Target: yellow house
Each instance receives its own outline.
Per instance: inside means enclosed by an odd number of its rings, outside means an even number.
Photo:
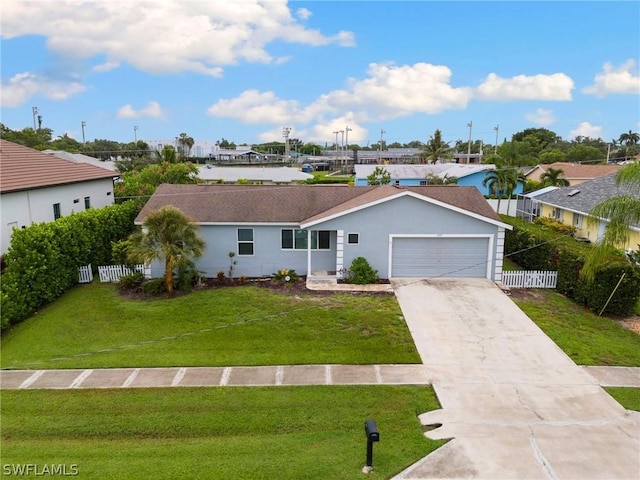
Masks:
[[[617,186],[615,180],[615,173],[606,176],[587,181],[578,185],[560,188],[536,197],[534,201],[539,205],[539,216],[553,218],[565,224],[576,228],[575,237],[595,242],[602,236],[608,222],[608,219],[593,219],[589,222],[589,212],[595,205],[608,198],[619,195],[628,194],[636,196],[640,199],[640,192]],[[640,243],[640,224],[631,225],[629,240],[626,245],[618,245],[622,249],[638,250]]]

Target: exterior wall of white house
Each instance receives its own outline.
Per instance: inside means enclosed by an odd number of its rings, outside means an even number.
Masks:
[[[1,197],[1,235],[0,254],[4,254],[8,249],[13,228],[25,228],[34,223],[50,222],[54,220],[54,204],[60,204],[60,217],[85,210],[85,198],[89,200],[90,208],[100,208],[114,203],[113,182],[111,178],[103,179],[22,191],[3,193]]]

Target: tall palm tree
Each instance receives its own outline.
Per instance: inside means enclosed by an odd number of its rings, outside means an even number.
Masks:
[[[190,155],[190,151],[194,144],[194,139],[185,133],[181,133],[178,139],[178,142],[180,146],[181,154],[182,159],[188,158]]]
[[[629,226],[640,224],[640,162],[623,167],[616,175],[616,183],[619,188],[625,188],[625,193],[611,197],[594,206],[590,212],[589,223],[597,222],[601,219],[607,219],[608,221],[603,235],[592,249],[586,260],[581,272],[587,279],[593,279],[598,268],[605,263],[609,254],[617,248],[624,248],[630,237]]]
[[[516,189],[519,183],[524,183],[525,179],[523,174],[516,168],[510,167],[490,171],[486,176],[482,182],[483,186],[488,187],[492,194],[497,195],[498,199],[497,211],[499,212],[501,199],[506,195],[508,199],[508,207],[509,209],[511,196]]]
[[[173,273],[175,268],[188,265],[192,258],[200,257],[204,251],[205,243],[198,233],[198,227],[194,224],[177,208],[169,205],[149,214],[144,220],[141,231],[135,233],[130,236],[131,244],[127,252],[128,259],[135,263],[143,263],[147,264],[156,260],[164,259],[165,265],[165,285],[168,293],[172,294],[174,290],[173,285]]]
[[[547,171],[540,176],[540,180],[543,186],[552,186],[563,187],[568,186],[571,184],[567,179],[559,177],[565,173],[562,169],[549,168]]]
[[[442,139],[442,133],[438,128],[430,138],[425,147],[423,151],[427,159],[431,160],[431,163],[436,163],[438,159],[443,158],[443,159],[452,157],[450,152],[451,148],[448,142],[444,142]]]

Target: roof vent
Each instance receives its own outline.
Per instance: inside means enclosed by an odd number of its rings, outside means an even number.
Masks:
[[[580,193],[580,190],[576,189],[575,189],[571,191],[567,194],[567,195],[571,197],[576,195],[576,194]]]

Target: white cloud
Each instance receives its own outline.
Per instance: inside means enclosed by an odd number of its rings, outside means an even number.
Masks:
[[[102,73],[119,67],[121,65],[117,62],[105,62],[105,63],[98,65],[94,66],[93,69],[96,72]]]
[[[155,118],[165,118],[165,113],[160,105],[157,101],[150,101],[147,106],[139,110],[134,110],[131,104],[127,104],[118,109],[117,114],[117,118],[123,119],[130,118],[150,117]]]
[[[305,28],[292,14],[285,0],[254,0],[232,1],[226,0],[190,1],[168,0],[162,2],[143,0],[128,3],[114,2],[83,2],[80,9],[76,1],[63,0],[54,2],[7,0],[3,4],[1,37],[8,39],[26,35],[46,36],[48,49],[63,57],[88,58],[103,54],[109,59],[109,63],[95,66],[98,71],[125,62],[140,70],[151,73],[195,72],[216,77],[222,75],[222,67],[243,62],[257,62],[270,63],[274,60],[266,49],[271,42],[278,41],[316,46],[335,43],[344,46],[355,45],[352,32],[340,32],[334,35],[326,35],[317,30]],[[311,13],[302,9],[297,12],[300,18],[307,17]]]
[[[525,117],[527,120],[537,125],[545,127],[553,124],[556,120],[551,110],[540,108],[538,108],[535,112],[526,114]]]
[[[297,17],[302,20],[306,20],[312,16],[312,12],[305,8],[299,8],[296,12]]]
[[[574,87],[574,81],[568,76],[562,73],[558,73],[549,75],[541,74],[531,76],[521,75],[509,78],[502,78],[494,73],[490,73],[482,84],[476,88],[476,98],[483,100],[497,100],[501,101],[512,100],[533,100],[556,101],[566,101],[572,99],[572,91]]]
[[[450,85],[451,71],[446,67],[420,63],[413,65],[396,66],[392,65],[370,64],[369,77],[362,80],[351,79],[347,88],[333,91],[323,95],[304,108],[297,101],[280,99],[274,92],[260,92],[256,90],[247,90],[234,99],[222,99],[207,110],[208,115],[235,119],[245,123],[258,124],[262,123],[275,124],[307,124],[313,121],[322,123],[326,122],[325,117],[339,115],[346,111],[352,112],[352,118],[360,122],[395,118],[418,113],[436,114],[449,109],[465,108],[471,96],[471,88],[455,88]]]
[[[38,74],[27,72],[23,72],[14,76],[7,82],[3,82],[0,88],[0,105],[3,107],[15,107],[22,104],[27,101],[32,97],[40,95],[52,100],[60,101],[81,93],[86,90],[85,86],[78,82],[73,80],[65,80],[51,79]]]
[[[569,133],[571,140],[579,136],[585,137],[596,138],[602,138],[602,127],[592,125],[588,122],[582,122],[574,129]]]
[[[640,76],[636,73],[632,73],[636,64],[634,60],[630,59],[619,67],[615,68],[609,61],[603,65],[602,72],[596,75],[594,85],[582,89],[583,93],[593,94],[599,97],[603,97],[609,94],[614,94],[618,93],[627,94],[640,94]]]

